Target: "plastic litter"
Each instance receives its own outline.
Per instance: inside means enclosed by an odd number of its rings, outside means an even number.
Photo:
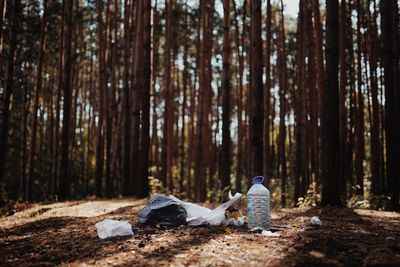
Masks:
[[[213,210],[193,203],[182,201],[172,195],[168,196],[157,194],[151,197],[147,204],[139,213],[139,223],[146,225],[177,226],[186,224],[190,226],[209,225],[213,226],[222,225],[229,225],[242,226],[244,223],[244,219],[243,214],[241,217],[241,212],[232,212],[226,214],[228,209],[237,205],[240,201],[242,194],[237,193],[233,196],[229,194],[230,200],[222,204]],[[174,206],[173,212],[168,213],[158,211],[160,210],[164,211],[167,207]]]
[[[262,183],[265,178],[261,176],[257,176],[253,178],[253,184],[249,190],[247,194],[247,200],[248,222],[248,228],[253,229],[255,228],[267,230],[270,228],[270,193],[268,189],[264,187]]]
[[[154,226],[158,225],[172,227],[186,224],[187,212],[184,207],[182,207],[180,200],[172,196],[166,196],[158,194],[152,196],[145,207],[139,212],[139,221],[141,224]]]
[[[109,237],[133,235],[132,228],[131,224],[126,221],[119,221],[107,219],[104,220],[95,224],[99,238],[104,239]]]
[[[316,216],[313,216],[310,221],[311,223],[311,225],[316,226],[320,226],[322,225],[322,221]]]
[[[270,231],[264,230],[260,233],[255,235],[261,236],[274,237],[278,237],[281,235],[278,233],[274,233]]]

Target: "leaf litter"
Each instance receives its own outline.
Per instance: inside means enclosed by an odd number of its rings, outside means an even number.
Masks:
[[[151,227],[140,227],[137,221],[137,214],[147,200],[123,199],[110,200],[70,202],[45,205],[37,205],[7,217],[0,218],[0,253],[3,265],[22,266],[53,265],[86,266],[150,266],[224,266],[228,265],[247,266],[300,266],[331,265],[335,266],[350,265],[365,266],[378,264],[400,266],[400,213],[329,208],[325,209],[284,209],[272,211],[272,226],[269,233],[280,236],[259,236],[244,227],[190,227],[182,226],[175,228]],[[102,240],[98,238],[94,224],[105,219],[123,220],[132,223],[133,236],[115,237]],[[319,227],[310,226],[310,221],[313,216],[318,216],[324,223]]]

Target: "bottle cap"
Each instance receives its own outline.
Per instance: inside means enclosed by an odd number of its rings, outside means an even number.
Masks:
[[[264,177],[262,176],[257,176],[253,178],[253,184],[262,184],[264,180]]]

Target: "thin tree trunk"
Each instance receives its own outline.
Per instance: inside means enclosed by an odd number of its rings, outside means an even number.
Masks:
[[[286,126],[285,122],[286,112],[286,94],[287,90],[286,69],[286,58],[285,39],[284,18],[283,11],[284,7],[283,5],[283,1],[281,0],[280,19],[280,27],[281,27],[279,32],[280,40],[278,52],[279,80],[279,92],[280,110],[279,116],[280,120],[279,127],[279,136],[278,149],[279,153],[280,163],[281,195],[281,206],[286,207],[287,168],[285,143],[286,139]]]
[[[319,4],[319,0],[313,0],[312,6],[313,10],[313,14],[315,45],[315,60],[316,68],[317,90],[317,107],[316,111],[318,119],[321,115],[321,109],[322,93],[324,86],[325,77],[324,76],[325,69],[324,68],[323,46],[322,37],[322,29],[320,15]],[[318,125],[316,131],[316,136],[313,142],[314,147],[316,155],[315,160],[315,173],[317,185],[321,183],[319,178],[320,168],[320,157],[319,153],[320,137],[320,129]],[[319,185],[317,187],[317,191],[319,191]]]
[[[123,160],[123,195],[130,195],[132,192],[132,188],[130,178],[130,164],[131,166],[130,157],[130,150],[131,144],[129,135],[130,131],[130,83],[129,79],[130,75],[130,37],[129,32],[130,18],[130,9],[129,0],[125,0],[124,5],[124,78],[123,103],[123,150],[122,154]]]
[[[139,161],[140,163],[140,117],[142,98],[143,74],[143,68],[142,64],[143,60],[143,34],[144,30],[143,19],[143,11],[144,1],[140,0],[137,3],[137,9],[135,39],[135,47],[133,71],[134,77],[132,91],[132,111],[132,129],[131,166],[131,178],[133,181],[133,191],[135,195],[140,195],[141,182],[140,177],[141,171]]]
[[[164,125],[163,148],[163,172],[162,179],[164,186],[169,188],[171,191],[173,188],[173,178],[172,174],[173,152],[173,134],[174,100],[174,91],[173,84],[171,78],[171,60],[172,38],[172,10],[173,0],[166,0],[166,8],[167,12],[166,27],[166,33],[165,56],[165,102]]]
[[[223,32],[223,62],[222,85],[222,150],[221,154],[222,158],[221,163],[221,179],[221,189],[223,189],[230,186],[230,177],[231,155],[231,147],[230,124],[230,92],[231,88],[230,77],[230,55],[231,51],[230,42],[230,31],[229,33],[230,25],[230,0],[224,0],[224,9]]]
[[[181,134],[180,151],[180,168],[179,189],[181,193],[185,190],[183,186],[185,175],[185,145],[186,139],[185,135],[186,119],[187,93],[189,77],[189,69],[188,54],[189,44],[187,39],[184,46],[183,65],[184,63],[183,78],[183,90],[182,88],[183,97],[181,118],[182,122]],[[186,0],[185,7],[185,16],[184,25],[186,34],[189,35],[188,29],[189,25],[189,20],[188,4]],[[188,166],[190,162],[186,161],[186,166]],[[188,168],[188,173],[190,172],[190,168]]]
[[[96,141],[97,142],[96,149],[96,181],[95,179],[96,195],[98,197],[103,197],[103,179],[104,157],[104,135],[105,131],[104,126],[105,117],[104,112],[106,110],[105,103],[107,83],[106,72],[106,47],[105,43],[106,37],[103,20],[103,2],[100,0],[96,0],[96,6],[97,14],[99,47],[98,54],[99,61],[98,68],[98,91],[99,95],[98,108],[98,125]]]
[[[39,104],[40,93],[42,86],[42,78],[43,60],[45,44],[46,33],[47,23],[47,0],[44,0],[43,5],[43,12],[41,28],[41,35],[40,39],[38,60],[37,67],[36,81],[36,85],[34,99],[34,103],[32,112],[33,118],[32,117],[31,137],[30,148],[29,165],[28,176],[27,189],[25,197],[27,200],[32,201],[32,189],[34,176],[35,164],[35,151],[36,147],[37,127],[37,115]]]
[[[237,105],[238,135],[237,144],[238,148],[237,151],[237,160],[236,173],[235,188],[237,192],[241,192],[242,184],[243,162],[243,118],[242,120],[243,112],[243,54],[240,48],[240,43],[243,49],[245,45],[241,42],[242,38],[240,38],[239,24],[237,18],[239,14],[236,9],[235,5],[235,1],[233,1],[234,8],[235,12],[235,37],[237,53],[238,61],[239,61],[238,65],[238,81],[239,85],[237,97],[236,96],[237,101]]]
[[[380,185],[382,177],[381,173],[380,138],[379,134],[380,128],[380,120],[379,118],[380,114],[378,98],[377,77],[376,71],[377,67],[376,48],[375,39],[377,35],[375,34],[376,30],[376,24],[372,21],[374,20],[371,15],[368,7],[366,10],[368,17],[368,27],[369,29],[367,38],[369,45],[367,49],[369,57],[370,67],[369,65],[370,84],[372,103],[372,114],[371,137],[371,170],[372,174],[371,181],[371,193],[377,195],[382,192],[382,188],[380,188]],[[371,3],[368,1],[368,5]]]
[[[298,28],[297,37],[298,35],[297,61],[297,90],[294,95],[295,97],[295,122],[296,120],[295,132],[296,146],[294,172],[295,179],[294,198],[296,204],[299,197],[304,195],[304,163],[305,160],[304,155],[305,134],[304,134],[306,125],[304,123],[305,110],[304,106],[306,90],[305,85],[305,39],[304,41],[305,33],[305,5],[304,0],[299,0],[299,7]]]
[[[270,59],[271,53],[272,31],[271,27],[272,15],[271,8],[272,8],[270,0],[267,0],[266,30],[266,45],[265,66],[266,80],[264,90],[264,147],[263,156],[264,160],[263,173],[265,180],[265,184],[268,189],[270,182],[270,170],[271,166],[270,157],[270,114],[271,104],[270,100],[271,96],[271,64]]]
[[[23,65],[25,79],[24,80],[23,89],[24,95],[23,118],[22,142],[21,147],[21,187],[22,191],[20,194],[21,198],[24,198],[25,196],[26,189],[27,185],[27,175],[26,171],[27,163],[27,146],[28,126],[28,122],[29,110],[31,99],[31,98],[28,91],[29,90],[28,85],[28,73],[26,65],[26,61]]]
[[[346,4],[345,0],[342,0],[340,4],[339,21],[339,60],[340,70],[339,76],[340,80],[339,87],[339,114],[340,120],[339,153],[339,157],[341,160],[339,161],[340,167],[338,179],[341,193],[342,197],[344,195],[343,191],[345,188],[347,179],[345,170],[348,159],[346,158],[347,142],[347,123],[346,100],[346,88],[347,84],[346,69],[346,58],[345,35],[347,34],[345,30],[346,16]]]
[[[364,100],[362,90],[362,70],[361,53],[362,49],[361,30],[361,22],[362,18],[360,0],[356,0],[357,20],[357,109],[356,132],[356,156],[355,161],[356,177],[356,181],[357,189],[355,193],[362,196],[364,195],[364,169],[363,165],[365,157],[365,140],[364,133],[365,129],[364,122],[365,117],[364,114]]]
[[[0,54],[2,53],[3,47],[3,26],[5,18],[6,8],[7,4],[7,0],[0,0]]]
[[[64,98],[63,113],[63,124],[61,138],[61,149],[60,172],[60,199],[66,199],[69,195],[70,184],[69,169],[69,138],[70,128],[71,106],[72,90],[71,81],[72,51],[71,47],[72,41],[72,11],[73,5],[72,1],[65,1],[64,6],[64,13],[65,19],[64,28],[64,35],[63,56],[64,60],[63,65],[63,73],[62,86]]]
[[[145,1],[143,13],[144,34],[143,35],[143,71],[142,69],[143,75],[142,108],[142,117],[141,140],[141,151],[140,155],[141,159],[141,164],[142,168],[139,179],[140,179],[140,186],[138,196],[143,197],[147,196],[149,192],[148,174],[149,166],[150,133],[150,101],[151,79],[151,24],[150,20],[152,7],[151,6],[151,1]]]

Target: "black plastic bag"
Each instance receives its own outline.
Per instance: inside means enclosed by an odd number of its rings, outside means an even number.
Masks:
[[[148,225],[153,226],[157,225],[170,227],[174,227],[182,225],[186,225],[187,213],[185,208],[181,206],[181,202],[175,198],[169,197],[162,195],[157,194],[152,196],[147,204],[139,213],[139,222],[144,225]]]

